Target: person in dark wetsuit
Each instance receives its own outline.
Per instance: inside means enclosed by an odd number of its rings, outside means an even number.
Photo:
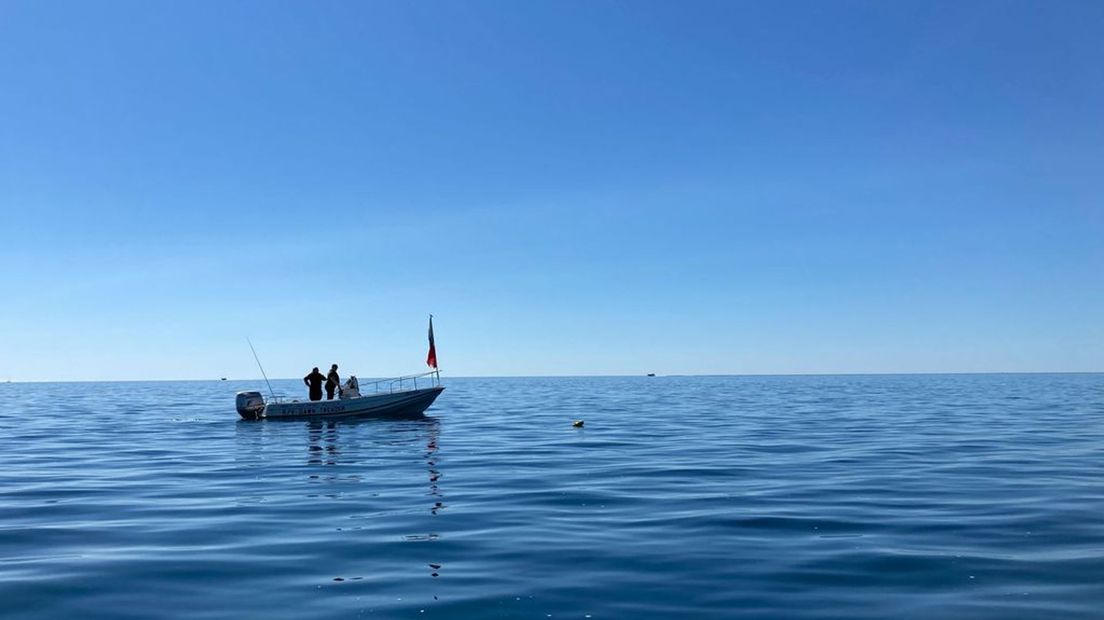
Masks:
[[[318,401],[322,400],[322,384],[325,378],[319,371],[317,367],[314,367],[311,373],[304,377],[304,382],[309,388],[309,399],[312,401]]]
[[[338,365],[333,364],[326,378],[325,389],[326,387],[327,400],[333,400],[335,390],[340,386],[340,378],[338,372]]]

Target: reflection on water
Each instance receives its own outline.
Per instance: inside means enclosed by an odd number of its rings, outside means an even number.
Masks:
[[[235,423],[234,392],[257,387],[247,383],[49,384],[0,392],[0,414],[13,421],[0,436],[0,507],[0,616],[14,618],[186,617],[344,620],[348,618],[661,618],[727,619],[740,614],[766,620],[1084,618],[1100,618],[1104,538],[1099,509],[1104,468],[1104,375],[974,376],[569,378],[456,380],[426,419]],[[585,436],[570,421],[586,418]]]
[[[307,423],[308,433],[308,465],[336,465],[340,450],[337,444],[338,436],[337,422],[333,421],[312,420]]]
[[[428,480],[429,513],[434,517],[445,508],[440,483],[442,475],[437,462],[440,423],[437,418],[424,417],[416,419],[388,420],[369,419],[359,420],[313,420],[306,422],[307,440],[307,465],[326,467],[362,463],[371,459],[370,450],[374,447],[401,448],[423,446],[420,464],[426,468]],[[434,542],[442,537],[435,530],[426,533],[406,534],[401,539],[407,542]],[[436,558],[429,557],[424,563],[433,579],[439,578],[443,564]],[[322,476],[312,472],[307,479],[314,480],[334,480],[336,476]],[[360,581],[364,577],[334,577],[333,582]],[[384,481],[365,476],[353,476],[358,480],[368,483]],[[367,448],[361,448],[361,440],[368,438]],[[341,495],[332,494],[323,496],[336,499]],[[370,506],[364,506],[365,512],[371,513]],[[359,526],[350,531],[363,531]]]
[[[434,501],[430,511],[434,517],[438,516],[438,511],[444,508],[439,483],[441,475],[437,467],[437,459],[439,432],[439,424],[434,418],[427,434],[426,450],[424,455],[429,477],[429,495]],[[427,562],[431,571],[430,575],[433,579],[438,577],[443,564],[439,562]],[[434,600],[438,600],[438,595],[434,594]]]
[[[434,424],[431,426],[426,446],[425,461],[427,465],[429,476],[429,493],[431,497],[436,499],[430,513],[437,515],[438,510],[443,509],[444,505],[440,499],[441,495],[438,482],[441,476],[440,472],[436,468],[436,456],[438,449],[438,443],[439,425],[434,419]]]
[[[297,422],[239,422],[235,428],[235,460],[258,475],[258,483],[248,497],[238,498],[241,503],[256,504],[281,501],[270,492],[277,487],[279,497],[298,488],[300,497],[308,499],[313,510],[330,516],[332,531],[348,538],[341,543],[349,547],[364,546],[364,553],[377,557],[390,553],[406,565],[392,568],[400,572],[415,570],[436,580],[442,575],[443,560],[436,555],[436,545],[417,545],[415,553],[396,553],[382,549],[388,545],[386,536],[381,540],[381,530],[399,529],[390,540],[400,543],[432,543],[442,539],[437,527],[426,519],[436,519],[445,506],[441,482],[443,476],[438,458],[441,427],[439,418],[427,416],[407,419],[313,420]],[[359,588],[378,575],[354,570],[326,578],[331,584]]]

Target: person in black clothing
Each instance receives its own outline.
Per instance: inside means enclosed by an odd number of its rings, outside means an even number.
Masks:
[[[325,384],[327,396],[327,400],[332,400],[334,396],[334,393],[340,384],[340,378],[338,372],[338,365],[333,364],[326,378],[326,384]]]
[[[309,388],[309,397],[311,401],[317,401],[322,400],[322,384],[325,378],[319,371],[318,367],[314,367],[311,373],[304,377],[304,382]]]

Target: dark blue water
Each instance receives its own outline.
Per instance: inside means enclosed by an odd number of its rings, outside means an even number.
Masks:
[[[1104,375],[568,378],[444,380],[448,388],[424,419],[327,423],[237,421],[233,393],[258,383],[215,382],[0,385],[0,615],[6,618],[351,618],[355,617],[522,618],[1099,618],[1104,607]]]

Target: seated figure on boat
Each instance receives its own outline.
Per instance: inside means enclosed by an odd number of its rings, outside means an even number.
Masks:
[[[342,399],[359,398],[361,395],[359,391],[359,384],[355,376],[350,376],[349,378],[341,388],[339,398]]]

